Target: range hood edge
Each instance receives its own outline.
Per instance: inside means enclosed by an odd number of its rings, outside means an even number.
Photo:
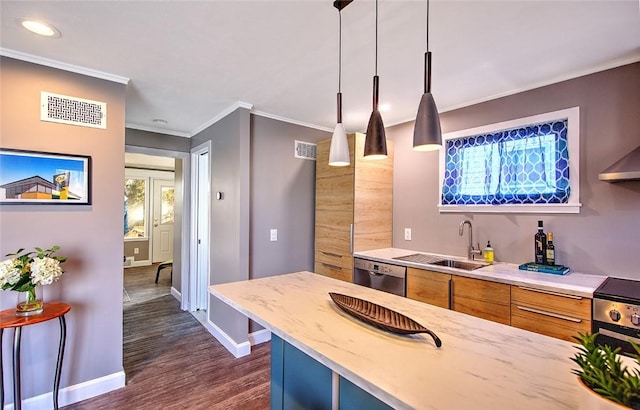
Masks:
[[[624,156],[599,174],[599,180],[607,182],[618,182],[625,181],[640,180],[640,145],[638,147]]]

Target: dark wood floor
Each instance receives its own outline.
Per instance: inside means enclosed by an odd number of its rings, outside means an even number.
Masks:
[[[64,410],[88,409],[268,409],[270,404],[269,394],[270,344],[264,343],[253,348],[251,355],[237,359],[212,337],[206,329],[190,314],[180,310],[179,303],[174,297],[166,294],[150,299],[146,299],[153,289],[139,292],[127,287],[129,282],[125,275],[125,287],[131,298],[131,302],[125,302],[123,319],[124,337],[123,345],[126,386],[110,393],[64,407]],[[149,269],[150,280],[145,282],[155,286],[155,269]],[[158,285],[169,287],[169,270],[164,271],[165,283]],[[139,286],[147,286],[140,277],[136,277]],[[140,301],[136,301],[136,294],[146,294]]]

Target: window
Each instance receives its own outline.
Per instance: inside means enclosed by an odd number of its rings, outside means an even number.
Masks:
[[[160,224],[174,224],[174,187],[169,187],[163,186],[161,189],[161,217]]]
[[[147,189],[146,184],[147,180],[144,178],[125,178],[124,199],[124,238],[139,238],[146,237],[146,197]]]
[[[579,112],[577,107],[569,109],[458,132],[445,135],[440,161],[440,173],[442,184],[440,188],[440,212],[550,212],[579,213]]]

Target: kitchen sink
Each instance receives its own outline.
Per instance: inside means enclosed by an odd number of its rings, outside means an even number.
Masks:
[[[446,259],[442,259],[444,260],[440,260],[429,263],[433,265],[443,266],[471,271],[488,265],[486,264],[477,262]]]
[[[395,259],[424,265],[435,265],[471,271],[488,265],[489,264],[472,261],[465,261],[449,259],[442,259],[438,256],[428,255],[418,253],[405,256],[392,258]]]

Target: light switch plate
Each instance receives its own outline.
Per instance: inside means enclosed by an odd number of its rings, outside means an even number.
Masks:
[[[270,241],[277,241],[277,229],[271,229],[270,232]]]
[[[407,241],[411,241],[412,231],[411,233],[411,228],[405,228],[404,233],[404,239]]]

